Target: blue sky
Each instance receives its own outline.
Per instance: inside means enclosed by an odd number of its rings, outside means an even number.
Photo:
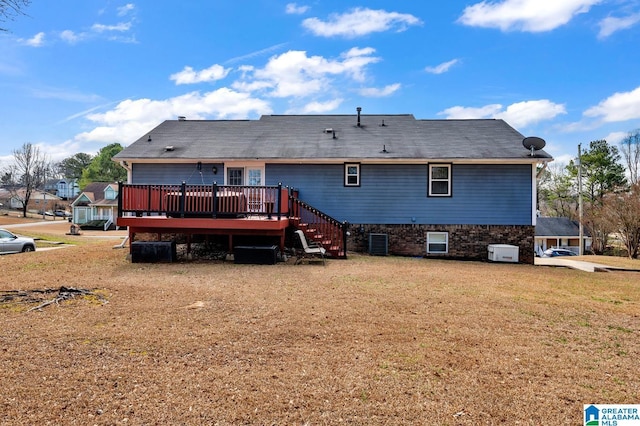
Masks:
[[[126,146],[164,120],[182,115],[190,119],[257,119],[263,114],[354,114],[358,105],[364,114],[410,114],[423,119],[472,118],[502,118],[526,136],[540,136],[547,141],[546,150],[562,163],[577,155],[577,146],[601,138],[616,146],[627,133],[640,128],[640,0],[374,1],[301,1],[255,0],[242,2],[141,0],[137,1],[34,0],[25,15],[2,24],[11,31],[0,34],[0,164],[12,158],[12,151],[27,143],[35,144],[55,162],[80,152],[93,154],[114,141]]]

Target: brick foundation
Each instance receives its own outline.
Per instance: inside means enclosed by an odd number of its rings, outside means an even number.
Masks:
[[[488,244],[507,244],[519,246],[519,263],[534,264],[534,246],[535,230],[534,226],[513,225],[509,226],[495,225],[417,225],[413,224],[399,225],[365,225],[351,224],[350,229],[351,234],[348,239],[348,249],[357,252],[368,252],[369,244],[369,233],[375,233],[388,234],[388,252],[393,255],[476,260],[487,260],[488,250]],[[448,254],[426,254],[426,248],[427,232],[449,232]]]

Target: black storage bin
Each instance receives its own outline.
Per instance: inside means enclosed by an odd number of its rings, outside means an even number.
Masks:
[[[278,247],[275,245],[270,246],[236,246],[234,249],[234,263],[239,264],[276,264],[277,260]]]
[[[165,241],[148,242],[146,241],[136,241],[131,244],[131,259],[132,263],[145,263],[168,262],[173,262],[177,260],[176,246],[175,242]]]

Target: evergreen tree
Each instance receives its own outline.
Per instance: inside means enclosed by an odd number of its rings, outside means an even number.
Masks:
[[[83,172],[79,187],[84,188],[88,184],[92,182],[109,182],[126,181],[127,177],[127,170],[112,160],[112,157],[124,149],[119,143],[114,143],[102,148],[98,154],[93,159],[87,168]]]

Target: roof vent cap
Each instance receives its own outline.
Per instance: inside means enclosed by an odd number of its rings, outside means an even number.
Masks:
[[[168,146],[165,146],[164,150],[167,151],[174,151],[175,147],[174,149],[174,146],[170,145],[166,145]]]

